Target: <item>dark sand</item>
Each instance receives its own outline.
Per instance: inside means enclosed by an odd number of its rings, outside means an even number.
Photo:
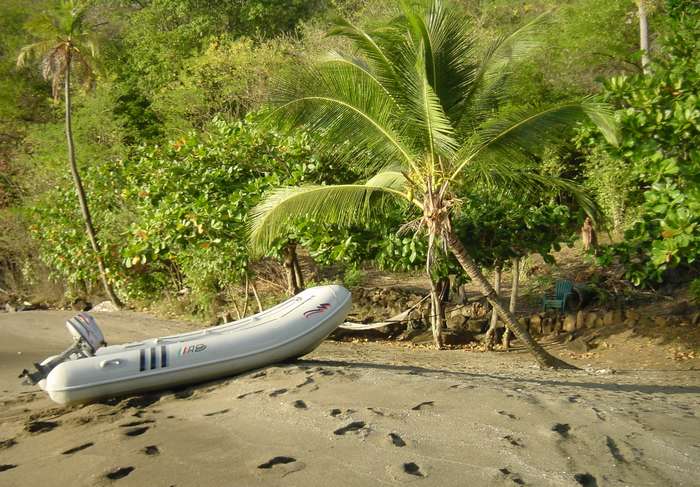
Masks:
[[[648,370],[541,372],[526,353],[480,353],[406,348],[384,344],[327,342],[305,359],[182,390],[163,392],[90,405],[64,407],[51,403],[40,390],[19,385],[16,375],[23,368],[65,348],[71,340],[62,325],[69,312],[25,312],[0,316],[0,486],[242,486],[265,485],[298,486],[352,486],[395,485],[411,482],[428,486],[700,486],[700,373],[696,371],[652,371]],[[116,343],[182,331],[190,326],[125,312],[96,314],[110,343]],[[624,359],[635,369],[633,356]]]

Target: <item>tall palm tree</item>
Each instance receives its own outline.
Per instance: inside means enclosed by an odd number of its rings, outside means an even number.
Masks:
[[[71,79],[74,74],[86,88],[92,87],[95,79],[94,65],[97,49],[95,38],[85,21],[87,11],[85,6],[74,0],[63,0],[54,9],[49,10],[31,19],[27,25],[27,30],[39,40],[22,48],[19,53],[17,60],[18,67],[22,67],[32,58],[39,58],[43,77],[51,82],[53,98],[57,100],[63,88],[65,107],[65,131],[67,142],[69,164],[88,238],[94,251],[104,289],[109,299],[117,306],[122,306],[109,281],[88,204],[87,198],[76,161],[72,131],[71,108]]]
[[[532,40],[546,19],[538,18],[509,35],[497,38],[485,50],[479,49],[468,19],[461,11],[438,0],[430,0],[411,6],[402,3],[402,16],[369,32],[347,21],[339,21],[330,34],[347,37],[355,45],[355,56],[333,53],[321,61],[299,69],[294,78],[281,82],[275,113],[285,120],[323,134],[320,149],[334,150],[340,162],[364,168],[368,179],[356,184],[279,188],[267,196],[251,213],[250,243],[253,250],[264,251],[287,227],[291,218],[303,214],[330,224],[347,225],[360,224],[381,213],[388,203],[417,207],[422,217],[412,226],[427,232],[430,266],[439,248],[451,251],[472,281],[476,283],[508,328],[530,349],[542,367],[571,367],[545,351],[502,303],[453,230],[452,218],[466,202],[458,198],[457,188],[475,184],[506,185],[526,191],[552,187],[571,192],[585,209],[596,216],[595,204],[570,181],[544,176],[533,170],[533,160],[544,146],[562,141],[574,123],[591,117],[612,141],[614,130],[607,108],[588,98],[544,107],[514,109],[508,95],[509,79],[516,62],[537,44]]]

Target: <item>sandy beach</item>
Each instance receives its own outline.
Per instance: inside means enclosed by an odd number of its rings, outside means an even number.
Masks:
[[[357,486],[406,484],[445,486],[700,486],[700,374],[698,370],[635,370],[633,356],[628,370],[539,371],[526,353],[478,353],[459,350],[436,351],[393,344],[327,342],[303,359],[184,389],[118,399],[88,405],[63,407],[54,404],[38,389],[19,385],[18,371],[66,347],[71,342],[63,324],[71,312],[35,311],[0,315],[0,486],[242,486],[265,485],[296,486]],[[111,344],[192,329],[193,325],[159,320],[139,313],[95,314]]]

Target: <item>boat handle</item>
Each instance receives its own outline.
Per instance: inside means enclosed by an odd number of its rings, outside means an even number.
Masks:
[[[113,366],[119,366],[123,363],[122,360],[118,359],[112,359],[108,360],[105,360],[101,361],[99,365],[102,368]]]

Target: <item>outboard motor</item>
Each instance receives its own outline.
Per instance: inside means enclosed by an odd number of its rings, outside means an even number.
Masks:
[[[86,313],[81,313],[66,321],[66,327],[73,338],[73,342],[70,347],[60,354],[48,358],[39,364],[34,364],[36,371],[32,372],[24,369],[18,378],[25,378],[24,383],[31,386],[37,384],[42,380],[46,379],[51,370],[61,363],[68,360],[76,360],[81,358],[94,356],[96,351],[101,347],[106,345],[103,335],[95,319],[90,315]]]

